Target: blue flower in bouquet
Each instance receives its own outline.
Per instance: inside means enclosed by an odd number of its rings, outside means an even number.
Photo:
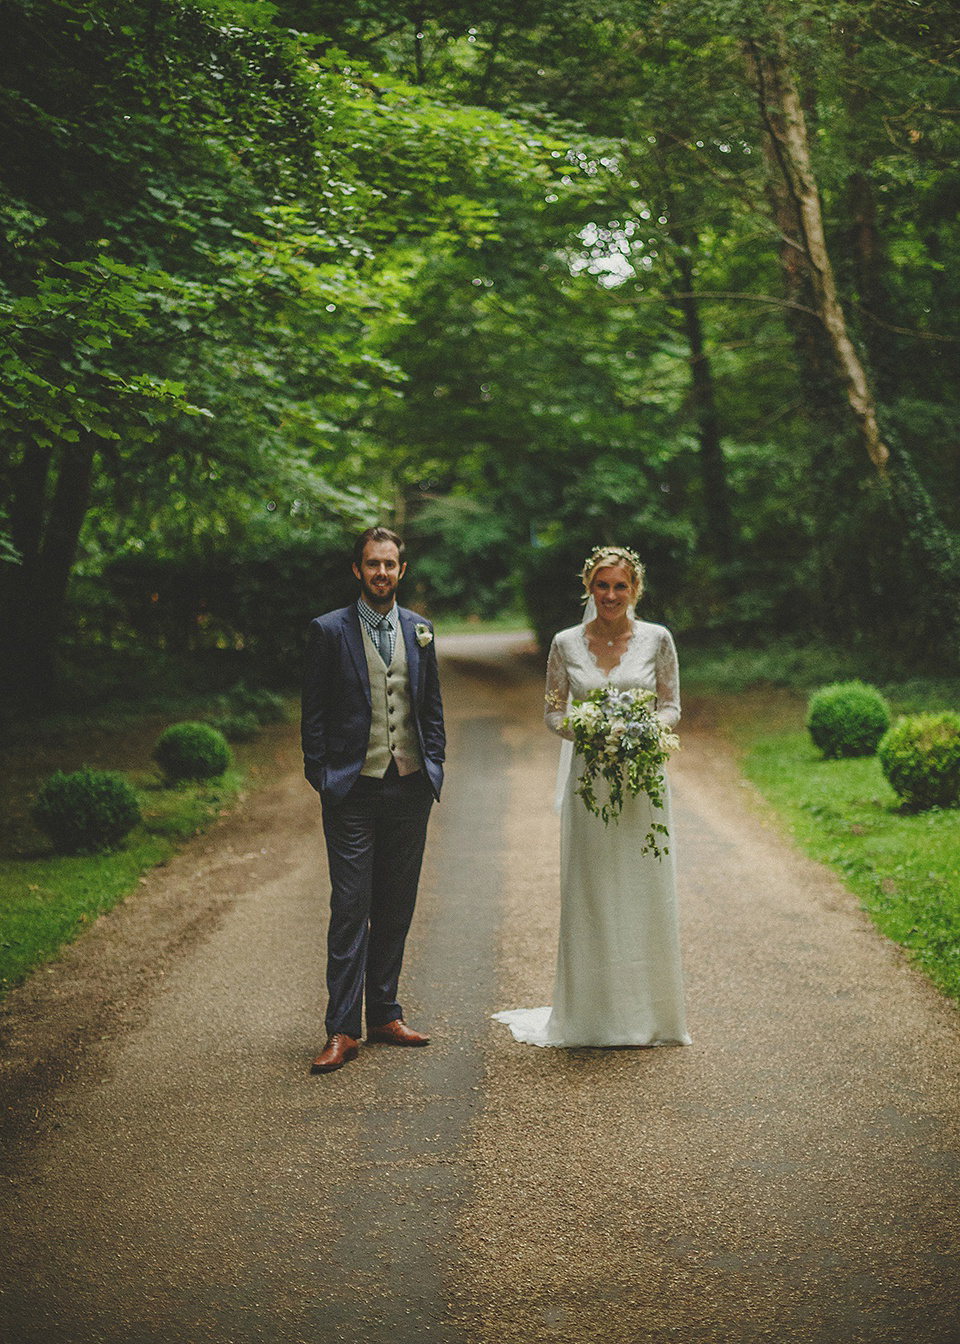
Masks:
[[[656,724],[646,720],[642,721],[632,720],[626,726],[623,736],[626,745],[637,746],[645,742],[656,740],[659,736]]]

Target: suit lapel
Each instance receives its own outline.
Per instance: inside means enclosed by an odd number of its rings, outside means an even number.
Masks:
[[[364,649],[359,616],[355,603],[345,609],[343,624],[344,641],[351,656],[368,704],[372,704],[368,665]]]

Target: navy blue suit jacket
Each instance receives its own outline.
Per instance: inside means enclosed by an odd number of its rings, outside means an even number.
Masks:
[[[336,802],[344,797],[359,776],[367,754],[372,718],[372,706],[369,675],[357,607],[353,604],[312,620],[309,630],[302,708],[302,736],[305,776],[324,801]],[[409,610],[398,607],[400,632],[404,640],[408,668],[412,716],[427,775],[435,796],[439,799],[443,778],[445,739],[435,644],[433,639],[421,647],[414,628],[419,625],[433,631],[430,623]]]

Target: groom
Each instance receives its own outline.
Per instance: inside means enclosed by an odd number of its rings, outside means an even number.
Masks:
[[[430,1039],[406,1026],[397,994],[405,941],[412,920],[430,810],[442,787],[445,737],[432,625],[396,604],[396,589],[405,571],[403,541],[389,529],[373,526],[356,538],[352,568],[362,590],[356,603],[314,619],[310,627],[302,711],[302,737],[306,777],[320,795],[332,891],[328,938],[326,1044],[311,1066],[314,1073],[332,1072],[358,1056],[362,1000],[366,1006],[367,1041],[404,1046],[425,1046]]]

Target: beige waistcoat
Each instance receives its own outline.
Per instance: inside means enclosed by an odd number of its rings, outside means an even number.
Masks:
[[[422,768],[423,762],[411,712],[408,667],[402,630],[398,627],[394,652],[389,668],[385,667],[377,648],[361,623],[364,647],[369,673],[372,708],[371,731],[362,775],[382,778],[388,767],[392,755],[400,775],[408,775]]]

